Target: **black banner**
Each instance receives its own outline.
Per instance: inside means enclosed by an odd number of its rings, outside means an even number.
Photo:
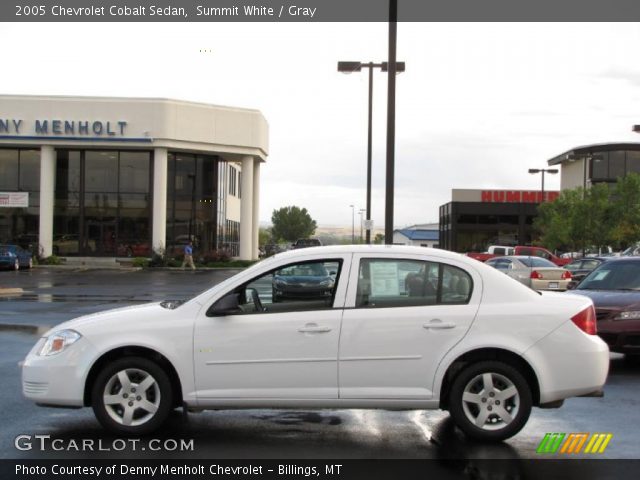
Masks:
[[[0,2],[0,21],[5,22],[352,22],[388,22],[389,0],[172,0],[138,0],[134,1],[106,0],[16,0],[16,2]],[[412,0],[398,0],[398,21],[425,22],[463,21],[468,22],[539,21],[640,21],[640,3],[636,0]]]
[[[48,460],[44,461],[24,460],[0,460],[0,475],[1,479],[75,480],[95,479],[108,480],[127,480],[140,479],[169,480],[188,479],[199,480],[220,478],[271,480],[289,478],[362,479],[373,480],[392,479],[396,480],[455,479],[584,479],[635,479],[640,468],[640,460],[571,459],[563,460],[488,460],[484,459],[436,460],[276,460],[244,459],[239,460],[144,461],[134,460],[107,461],[103,460]]]

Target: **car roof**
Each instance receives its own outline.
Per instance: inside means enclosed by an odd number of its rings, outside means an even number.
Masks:
[[[444,250],[434,248],[402,245],[372,245],[338,245],[309,247],[302,250],[291,250],[279,253],[273,257],[283,259],[290,256],[298,258],[300,255],[313,254],[347,254],[351,253],[360,254],[370,254],[372,255],[390,253],[397,254],[424,255],[426,254],[443,258],[455,259],[459,260],[462,259],[472,264],[477,261],[461,254]]]
[[[528,259],[530,258],[542,260],[551,263],[554,267],[561,268],[549,260],[545,258],[534,255],[511,255],[509,256],[501,256],[490,259],[489,260],[503,259],[516,260]]]

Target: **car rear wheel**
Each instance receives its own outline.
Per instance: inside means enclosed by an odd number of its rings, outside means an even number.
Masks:
[[[528,420],[532,407],[532,399],[531,390],[525,378],[515,367],[498,361],[483,361],[466,367],[455,379],[450,390],[450,413],[458,427],[467,435],[480,441],[501,441],[511,437],[520,431]]]
[[[105,366],[96,379],[92,391],[92,406],[95,414],[100,423],[107,429],[117,434],[136,435],[145,435],[158,429],[165,421],[172,407],[173,401],[170,380],[164,371],[153,361],[140,357],[125,357]]]

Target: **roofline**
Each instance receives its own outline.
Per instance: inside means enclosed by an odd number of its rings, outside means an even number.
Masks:
[[[623,149],[640,150],[640,142],[610,142],[608,143],[600,143],[578,146],[571,149],[548,160],[547,163],[549,166],[561,164],[567,160],[567,155],[572,154],[587,154],[594,153],[590,150],[603,151],[609,151]]]
[[[28,94],[24,95],[20,94],[0,94],[0,101],[4,99],[22,99],[26,98],[36,100],[38,99],[43,100],[56,100],[115,101],[136,101],[149,103],[158,102],[162,102],[173,103],[196,106],[212,107],[222,109],[238,111],[243,111],[262,114],[261,110],[249,108],[221,105],[164,97],[126,97],[118,96],[114,97],[104,96],[86,96],[64,95],[46,95]]]

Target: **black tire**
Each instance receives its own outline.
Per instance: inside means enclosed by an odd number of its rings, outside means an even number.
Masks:
[[[483,361],[470,365],[463,369],[453,381],[449,396],[449,408],[451,416],[458,427],[468,436],[477,440],[488,442],[498,442],[511,437],[519,432],[525,425],[530,415],[532,407],[532,399],[531,390],[525,378],[517,369],[510,365],[499,361]],[[516,395],[503,397],[502,392],[507,392],[507,387],[511,393],[515,387]],[[485,389],[485,378],[489,378],[492,388]],[[464,395],[477,401],[463,401]],[[504,421],[501,412],[512,417]],[[491,377],[483,377],[486,373]],[[472,421],[474,417],[476,422]]]
[[[98,375],[92,387],[92,406],[96,417],[103,427],[117,434],[135,436],[149,434],[159,429],[167,418],[173,406],[173,393],[169,377],[154,361],[141,357],[124,357],[106,365]],[[108,393],[113,397],[122,397],[122,403],[105,404],[105,397]],[[125,392],[119,376],[124,371],[131,384]],[[144,392],[140,392],[138,387],[150,377],[154,381]],[[158,409],[152,412],[143,407],[153,406]],[[126,411],[131,412],[130,420],[126,416]]]

